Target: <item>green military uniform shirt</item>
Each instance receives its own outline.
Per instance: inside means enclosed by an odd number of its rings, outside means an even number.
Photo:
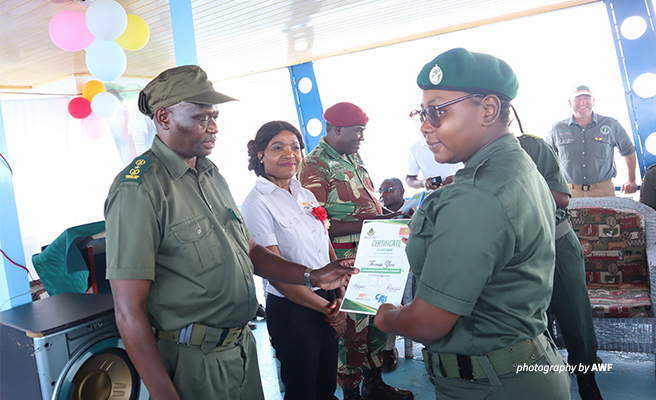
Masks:
[[[133,161],[113,182],[105,206],[107,237],[107,279],[152,279],[148,300],[148,309],[153,327],[164,331],[180,329],[191,323],[198,323],[221,328],[242,327],[254,316],[258,305],[254,288],[253,273],[254,269],[249,257],[249,232],[229,191],[227,184],[215,165],[206,157],[199,157],[194,170],[156,136],[150,149]]]
[[[406,250],[412,270],[417,278],[416,296],[430,304],[461,316],[453,328],[443,339],[427,345],[432,352],[471,355],[482,355],[525,339],[532,339],[544,332],[546,325],[545,312],[550,303],[554,265],[554,202],[547,186],[533,163],[513,136],[505,135],[481,150],[470,159],[465,168],[457,172],[454,183],[433,192],[421,205],[410,224],[411,232]]]
[[[298,178],[303,186],[313,192],[318,201],[326,210],[331,219],[346,221],[364,220],[382,214],[382,208],[376,196],[373,184],[359,154],[342,155],[326,142],[325,136],[320,139],[319,144],[306,156],[299,167]],[[333,237],[331,241],[338,243],[359,242],[359,233],[340,237]]]
[[[567,348],[569,363],[573,365],[591,365],[597,362],[597,342],[585,278],[585,269],[584,256],[577,236],[568,224],[568,231],[556,239],[556,257],[551,311],[556,315]],[[536,166],[545,179],[550,189],[571,195],[565,176],[561,171],[559,161],[552,148],[543,139],[528,135],[523,135],[517,138],[521,146],[535,162]],[[556,225],[569,219],[569,213],[566,208],[556,208]]]
[[[542,139],[538,137],[529,135],[517,136],[521,146],[534,161],[539,171],[544,178],[550,190],[552,190],[567,194],[571,197],[571,193],[568,184],[560,166],[557,156],[551,147]],[[568,214],[567,209],[557,208],[556,213],[556,225],[568,218]]]

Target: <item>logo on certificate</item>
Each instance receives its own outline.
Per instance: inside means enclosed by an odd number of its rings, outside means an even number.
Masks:
[[[376,294],[375,299],[378,303],[383,304],[387,302],[387,296],[382,294]]]

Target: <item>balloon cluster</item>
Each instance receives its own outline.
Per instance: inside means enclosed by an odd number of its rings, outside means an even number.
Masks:
[[[77,97],[70,101],[68,108],[71,116],[83,120],[83,128],[89,117],[96,124],[103,122],[99,118],[112,118],[118,107],[118,102],[115,96],[107,92],[101,81],[114,81],[124,74],[127,64],[127,58],[124,50],[135,51],[145,47],[150,37],[150,29],[145,20],[137,15],[128,15],[120,4],[113,0],[97,0],[89,6],[85,14],[70,10],[62,11],[53,16],[49,24],[49,34],[55,45],[63,50],[71,52],[86,50],[86,66],[95,79],[85,84],[82,97]]]
[[[73,117],[82,120],[82,127],[84,132],[91,138],[97,138],[101,136],[104,124],[101,118],[112,118],[115,114],[119,106],[119,102],[116,96],[106,91],[106,87],[102,82],[95,80],[91,80],[84,85],[83,90],[83,96],[74,98],[70,101],[68,107],[69,114]]]

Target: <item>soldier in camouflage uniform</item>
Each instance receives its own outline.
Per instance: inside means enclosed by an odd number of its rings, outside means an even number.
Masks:
[[[303,186],[312,191],[318,201],[326,210],[331,221],[330,234],[333,246],[338,257],[355,257],[363,219],[386,219],[398,215],[397,213],[383,215],[383,210],[376,196],[373,184],[358,152],[368,118],[358,106],[350,103],[339,103],[326,110],[324,117],[326,121],[326,136],[321,138],[319,145],[304,159],[299,168],[298,177]],[[391,387],[382,382],[381,369],[382,360],[379,353],[384,350],[388,336],[373,326],[373,316],[348,313],[346,334],[340,339],[338,369],[338,382],[344,392],[344,399],[390,399],[407,400],[414,399],[412,392]],[[361,396],[359,386],[364,379]]]

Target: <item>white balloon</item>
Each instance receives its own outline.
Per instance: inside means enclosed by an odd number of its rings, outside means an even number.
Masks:
[[[91,105],[92,112],[98,116],[104,118],[112,118],[115,114],[119,106],[118,99],[113,94],[106,92],[102,92],[97,94],[92,98]]]
[[[126,30],[128,21],[127,14],[120,4],[113,0],[99,0],[90,4],[86,13],[86,24],[89,30],[97,39],[108,40],[114,40],[121,36]]]
[[[113,81],[119,78],[125,71],[127,64],[127,59],[124,51],[118,43],[112,40],[103,40],[95,39],[86,50],[86,55],[85,59],[87,68],[94,78],[100,81]]]

